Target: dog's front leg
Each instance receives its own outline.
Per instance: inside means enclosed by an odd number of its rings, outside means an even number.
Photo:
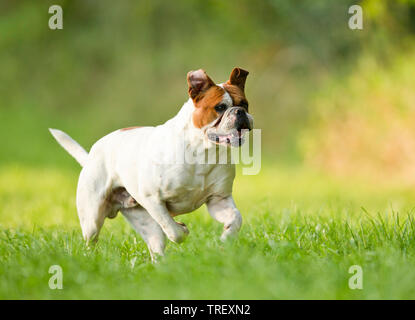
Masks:
[[[171,216],[164,203],[157,199],[152,197],[148,197],[143,203],[143,207],[147,210],[150,215],[159,225],[168,238],[172,241],[176,243],[180,243],[184,241],[189,232],[187,228],[184,224],[175,222],[175,221]]]
[[[140,206],[129,208],[124,208],[120,210],[124,216],[130,223],[135,230],[140,234],[147,245],[150,253],[152,262],[157,262],[158,257],[164,255],[165,243],[166,236],[163,231],[155,220]]]
[[[236,235],[240,228],[242,223],[242,217],[234,202],[232,195],[224,198],[218,197],[214,197],[210,199],[207,203],[207,207],[210,214],[214,219],[224,224],[224,230],[221,236],[222,241],[226,240],[228,237]]]

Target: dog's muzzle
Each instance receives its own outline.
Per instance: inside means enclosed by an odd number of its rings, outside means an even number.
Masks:
[[[207,133],[208,139],[216,143],[221,145],[237,147],[241,146],[244,142],[244,135],[253,128],[253,119],[251,115],[243,108],[238,106],[234,106],[226,110],[224,114],[216,121],[212,127],[208,128]]]

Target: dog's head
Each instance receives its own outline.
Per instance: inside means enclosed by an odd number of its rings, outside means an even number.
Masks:
[[[193,101],[195,108],[192,116],[193,124],[198,128],[202,129],[209,140],[217,144],[237,147],[243,144],[244,140],[244,133],[253,128],[253,118],[248,112],[248,102],[245,96],[244,89],[248,72],[239,68],[234,68],[231,73],[229,80],[225,84],[216,85],[202,69],[189,72],[187,76],[187,80],[189,87],[188,91],[190,97]]]

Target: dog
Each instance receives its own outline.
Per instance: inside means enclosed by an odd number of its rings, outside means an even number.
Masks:
[[[229,156],[231,147],[238,147],[243,144],[245,132],[253,129],[253,118],[248,112],[248,103],[244,91],[248,71],[234,67],[227,82],[216,85],[204,70],[190,71],[187,75],[189,99],[182,107],[177,115],[163,124],[155,127],[131,127],[117,130],[103,137],[94,144],[89,153],[64,132],[56,129],[48,129],[61,146],[78,161],[82,168],[77,185],[76,204],[83,236],[87,243],[96,242],[100,231],[106,218],[114,218],[119,210],[147,244],[152,261],[156,261],[158,256],[164,256],[166,238],[176,243],[182,242],[189,232],[185,224],[173,220],[175,216],[191,212],[205,204],[211,216],[225,226],[220,240],[236,235],[242,225],[242,217],[232,197],[232,189],[236,166],[232,163],[202,163],[187,161],[177,161],[178,150],[204,158],[206,152],[215,151]]]

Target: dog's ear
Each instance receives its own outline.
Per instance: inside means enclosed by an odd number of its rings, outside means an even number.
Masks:
[[[243,91],[245,91],[244,90],[246,79],[249,73],[248,71],[247,71],[237,67],[232,70],[229,80],[226,82],[229,84],[237,86]]]
[[[209,89],[210,87],[215,85],[215,84],[209,77],[204,70],[200,69],[199,70],[193,71],[188,72],[187,77],[188,86],[189,86],[188,90],[189,94],[190,97],[195,100],[198,96],[199,95]]]

